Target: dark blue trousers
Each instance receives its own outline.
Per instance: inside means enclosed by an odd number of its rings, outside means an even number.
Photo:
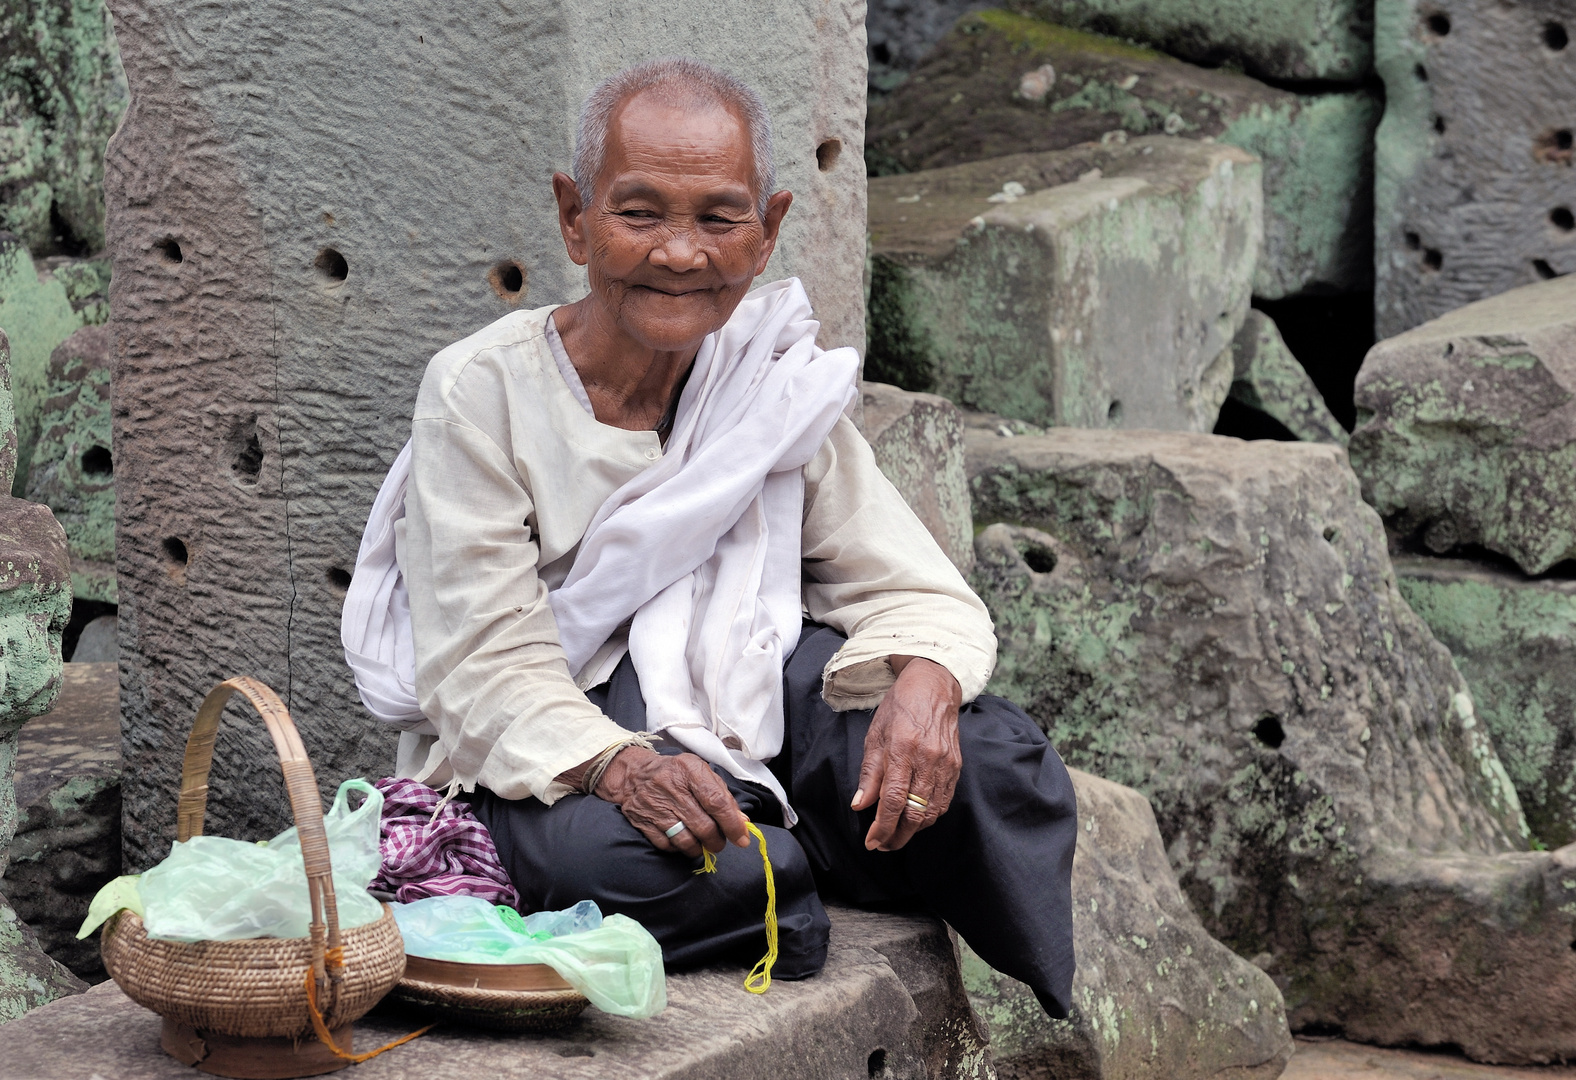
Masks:
[[[963,708],[959,724],[963,765],[949,812],[895,853],[866,851],[863,840],[876,812],[850,810],[872,711],[834,712],[821,697],[822,670],[845,639],[830,628],[809,625],[785,667],[785,749],[770,765],[801,819],[792,831],[784,829],[777,800],[763,788],[718,770],[746,814],[765,834],[775,875],[780,951],[774,978],[801,978],[817,973],[825,962],[829,925],[820,894],[863,907],[922,910],[945,920],[993,967],[1029,985],[1052,1017],[1067,1015],[1074,967],[1070,881],[1076,837],[1076,802],[1067,770],[1036,724],[1011,702],[986,694]],[[722,961],[752,965],[764,952],[765,877],[757,847],[724,849],[715,874],[694,875],[697,860],[655,850],[612,803],[573,794],[548,807],[534,799],[511,801],[478,788],[472,807],[491,833],[526,910],[559,909],[586,898],[640,921],[662,945],[666,964],[674,970]],[[605,713],[629,730],[645,730],[645,708],[634,667],[626,657],[611,681],[588,695]],[[681,752],[669,742],[662,752]]]

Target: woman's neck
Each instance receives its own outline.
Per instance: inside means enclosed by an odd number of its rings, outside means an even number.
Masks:
[[[654,430],[667,412],[676,391],[697,354],[699,343],[678,352],[651,349],[630,336],[594,304],[590,295],[575,303],[556,308],[552,316],[557,332],[591,402],[595,419],[604,424],[628,430]]]

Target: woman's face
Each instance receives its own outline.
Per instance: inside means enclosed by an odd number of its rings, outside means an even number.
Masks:
[[[554,182],[566,244],[573,261],[587,266],[593,303],[627,335],[657,351],[692,351],[707,334],[721,328],[767,263],[792,195],[779,191],[769,201],[764,219],[758,210],[753,181],[754,165],[747,125],[742,117],[725,107],[676,104],[645,92],[626,101],[615,114],[608,133],[606,155],[591,207],[581,208],[572,185]]]

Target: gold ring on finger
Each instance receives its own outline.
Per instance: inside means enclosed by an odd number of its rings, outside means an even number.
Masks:
[[[921,797],[909,791],[906,796],[907,804],[922,812],[928,808],[928,801]]]

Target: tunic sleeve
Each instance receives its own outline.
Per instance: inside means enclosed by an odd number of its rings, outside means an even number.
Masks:
[[[806,468],[805,517],[803,533],[804,597],[810,617],[842,632],[848,639],[825,669],[823,697],[835,709],[874,708],[895,680],[886,658],[892,655],[917,655],[944,665],[959,681],[965,703],[982,693],[995,665],[996,641],[988,612],[923,524],[877,467],[872,450],[849,419],[841,418],[822,449]]]
[[[535,797],[549,804],[570,791],[554,777],[633,737],[594,707],[570,678],[545,585],[538,576],[539,549],[533,532],[533,499],[510,450],[509,417],[503,394],[483,378],[459,378],[447,387],[430,378],[424,383],[413,426],[412,468],[400,560],[410,594],[418,701],[435,727],[450,768],[467,791],[479,784],[508,799]]]

